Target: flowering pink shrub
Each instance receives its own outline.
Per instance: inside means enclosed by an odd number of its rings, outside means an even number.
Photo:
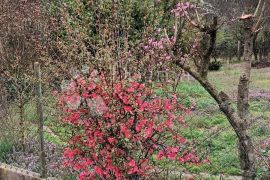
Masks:
[[[98,177],[104,179],[112,178],[115,179],[122,179],[138,177],[145,177],[149,175],[153,169],[152,161],[160,160],[165,158],[182,163],[191,162],[196,163],[200,160],[194,154],[187,151],[188,144],[186,139],[179,134],[178,130],[180,126],[184,125],[183,115],[186,110],[182,105],[178,103],[176,95],[172,94],[167,97],[160,97],[156,95],[153,90],[146,87],[145,84],[133,81],[124,81],[115,83],[112,85],[106,82],[104,76],[86,79],[79,77],[71,82],[70,88],[62,93],[59,104],[63,111],[64,115],[63,121],[72,126],[75,132],[74,136],[69,141],[69,147],[65,149],[64,154],[65,160],[64,165],[80,172],[79,179],[94,179]],[[76,104],[73,107],[72,103]]]
[[[189,2],[183,2],[176,4],[176,6],[170,11],[177,17],[187,17],[189,13],[190,10],[194,8],[194,5]]]
[[[175,23],[172,27],[168,26],[167,28],[162,29],[158,28],[156,33],[152,34],[145,40],[141,44],[141,48],[144,55],[148,60],[152,64],[161,68],[167,63],[171,63],[173,61],[179,61],[183,63],[187,60],[196,57],[198,52],[199,47],[199,43],[202,35],[198,32],[197,28],[199,27],[197,18],[194,14],[195,9],[196,11],[196,6],[189,2],[179,2],[172,8],[170,12],[175,19]],[[188,29],[184,28],[178,20],[179,18],[183,20],[188,24]],[[178,39],[179,34],[185,38]],[[180,46],[178,41],[180,40],[182,45]],[[174,56],[177,51],[177,57]]]

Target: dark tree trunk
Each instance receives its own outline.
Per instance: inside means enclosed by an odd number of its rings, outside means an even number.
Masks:
[[[258,52],[257,45],[256,41],[258,33],[255,33],[253,37],[253,52],[255,60],[256,61],[258,61]]]
[[[263,54],[261,48],[259,51],[259,61],[261,62],[263,59]]]
[[[202,60],[200,65],[200,69],[199,69],[201,77],[206,78],[207,78],[209,67],[210,62],[212,53],[213,53],[215,46],[217,33],[218,19],[219,18],[215,17],[214,16],[212,25],[209,27],[204,28],[206,29],[201,29],[202,32],[204,32],[210,36],[209,44],[207,49],[203,56],[203,60]]]
[[[238,41],[238,45],[237,54],[237,60],[240,61],[241,61],[241,41]]]

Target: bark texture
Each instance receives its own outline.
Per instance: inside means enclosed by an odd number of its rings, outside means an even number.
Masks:
[[[245,39],[244,48],[244,55],[243,53],[244,61],[244,69],[239,81],[238,90],[237,106],[238,114],[240,120],[239,124],[242,132],[243,132],[244,137],[239,138],[239,150],[240,162],[241,168],[243,172],[243,179],[246,180],[254,179],[256,174],[255,173],[255,160],[254,149],[253,144],[251,139],[248,135],[247,130],[249,122],[249,87],[251,72],[251,68],[252,58],[254,47],[254,36],[253,27],[254,23],[253,16],[242,19],[244,26],[244,35]]]
[[[241,41],[238,41],[238,46],[237,53],[237,57],[238,61],[241,61]]]
[[[207,78],[209,66],[211,60],[211,56],[214,50],[215,46],[217,33],[218,19],[219,18],[215,17],[213,18],[213,22],[210,27],[206,27],[201,29],[201,31],[206,33],[210,37],[209,39],[209,43],[208,47],[206,51],[203,55],[203,58],[200,64],[199,70],[200,72],[201,77],[206,78]]]

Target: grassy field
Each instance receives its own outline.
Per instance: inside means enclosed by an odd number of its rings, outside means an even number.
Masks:
[[[239,175],[240,173],[239,162],[237,153],[237,138],[224,115],[219,110],[215,102],[203,88],[196,81],[191,81],[189,82],[181,82],[178,88],[178,92],[184,95],[183,102],[195,101],[197,105],[195,110],[191,116],[187,117],[188,129],[184,130],[184,134],[197,145],[197,150],[203,154],[208,156],[210,160],[210,164],[199,166],[185,166],[192,173],[207,172],[213,174],[222,174]],[[250,93],[251,95],[250,107],[251,113],[254,119],[257,119],[250,128],[250,132],[257,147],[256,152],[261,155],[257,157],[258,163],[258,175],[264,170],[262,166],[266,165],[258,159],[270,156],[270,147],[264,149],[260,149],[260,144],[270,139],[270,87],[270,68],[266,68],[264,69],[253,69],[252,72]],[[210,81],[220,90],[227,92],[234,101],[237,96],[237,87],[240,74],[242,68],[241,64],[235,64],[233,65],[223,67],[221,71],[214,72],[210,72],[209,77]]]
[[[222,69],[221,71],[214,72],[210,72],[209,78],[211,82],[213,82],[218,88],[219,89],[229,93],[236,93],[238,83],[240,75],[242,71],[243,65],[241,64],[234,64],[230,65],[225,65]],[[266,91],[266,92],[270,93],[270,68],[264,68],[262,69],[252,69],[250,89],[252,93],[257,91],[258,92],[262,92]]]

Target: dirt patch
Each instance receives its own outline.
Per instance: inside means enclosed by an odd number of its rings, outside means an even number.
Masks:
[[[250,99],[253,100],[269,100],[270,102],[270,93],[269,91],[261,90],[257,91],[259,90],[251,90],[249,94]],[[231,99],[235,101],[237,100],[237,92],[235,92],[231,94]]]
[[[270,100],[270,92],[262,90],[260,91],[251,91],[250,94],[250,98],[253,100],[258,100],[262,99],[266,100]]]
[[[253,62],[252,64],[252,68],[260,69],[263,68],[270,67],[270,61],[260,61],[256,62]]]

